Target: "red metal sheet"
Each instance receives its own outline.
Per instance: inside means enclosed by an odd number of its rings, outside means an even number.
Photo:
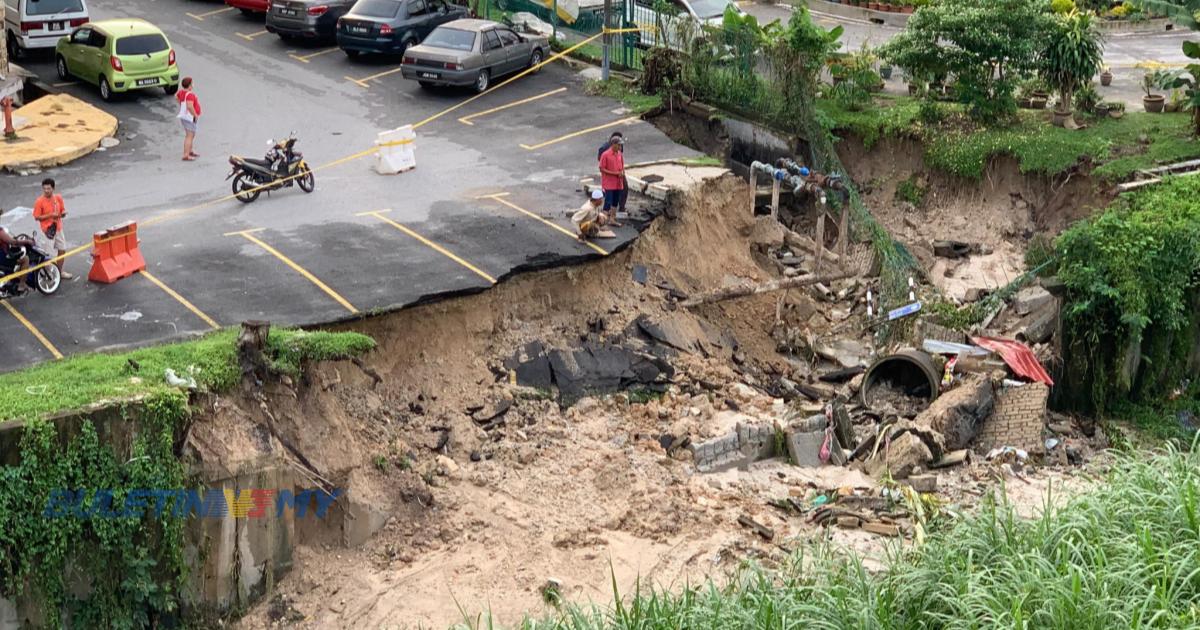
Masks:
[[[1053,387],[1054,383],[1029,347],[1019,341],[986,337],[972,337],[972,342],[979,346],[998,353],[1015,374],[1036,382],[1041,382]]]

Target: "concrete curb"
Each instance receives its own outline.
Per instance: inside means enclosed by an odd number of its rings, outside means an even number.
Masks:
[[[109,114],[69,95],[60,94],[41,98],[16,110],[13,116],[37,122],[18,128],[18,141],[0,143],[6,150],[0,152],[0,169],[15,172],[61,166],[91,153],[99,148],[103,139],[114,136],[119,126],[118,120]]]

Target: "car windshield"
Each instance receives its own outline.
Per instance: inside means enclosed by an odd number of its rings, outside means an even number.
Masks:
[[[351,13],[362,16],[384,18],[396,18],[402,3],[392,0],[359,0],[354,6]]]
[[[702,18],[710,18],[723,16],[727,8],[731,3],[727,0],[690,0],[690,4],[697,17]]]
[[[26,6],[26,13],[31,16],[47,16],[62,13],[69,13],[82,12],[83,8],[81,0],[30,0]]]
[[[464,51],[469,51],[473,50],[476,36],[475,32],[461,30],[450,28],[436,28],[422,43],[426,46]]]
[[[168,45],[164,37],[160,34],[154,34],[134,35],[123,37],[117,40],[116,47],[116,55],[139,55],[160,52],[164,51],[168,49]]]

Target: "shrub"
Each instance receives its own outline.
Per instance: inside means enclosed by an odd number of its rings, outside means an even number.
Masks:
[[[948,76],[956,77],[956,97],[965,104],[974,119],[991,124],[1010,120],[1017,110],[1013,94],[1020,78],[1034,72],[1052,27],[1049,5],[1042,0],[957,0],[953,2],[938,2],[913,14],[904,31],[881,48],[882,57],[904,69],[907,74],[922,81]]]

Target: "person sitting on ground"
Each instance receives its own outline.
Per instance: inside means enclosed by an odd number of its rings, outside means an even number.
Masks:
[[[592,191],[589,199],[572,215],[571,219],[578,232],[578,239],[583,240],[599,237],[608,237],[600,232],[609,222],[608,215],[602,211],[604,199],[604,194],[601,190],[597,189]]]

